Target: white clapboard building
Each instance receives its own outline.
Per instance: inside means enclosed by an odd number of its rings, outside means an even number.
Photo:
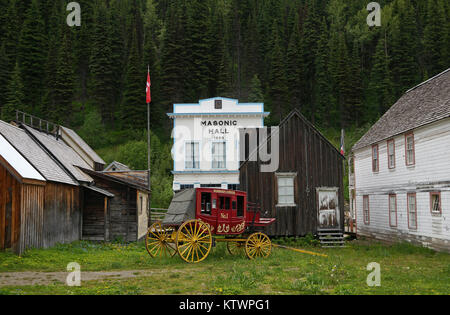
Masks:
[[[450,69],[406,92],[364,136],[353,146],[350,160],[350,207],[356,221],[358,235],[389,241],[406,241],[426,246],[437,250],[450,251]]]
[[[174,177],[173,190],[178,191],[182,189],[204,187],[231,189],[239,189],[239,129],[244,128],[264,127],[264,118],[270,114],[265,112],[263,103],[239,103],[238,100],[218,97],[202,100],[195,104],[174,104],[172,113],[167,114],[173,121],[173,134],[174,144],[172,150],[172,154],[174,161],[173,173]]]

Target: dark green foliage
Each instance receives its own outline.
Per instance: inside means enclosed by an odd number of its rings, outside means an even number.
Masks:
[[[18,110],[24,111],[29,109],[24,105],[25,96],[24,95],[24,86],[22,81],[20,68],[17,62],[13,71],[7,88],[5,105],[2,109],[1,115],[1,119],[7,121],[15,119],[15,111]]]
[[[450,64],[450,6],[447,0],[379,0],[382,7],[382,26],[369,28],[366,23],[368,1],[361,0],[111,0],[77,0],[81,7],[81,27],[68,27],[65,22],[68,14],[65,1],[42,0],[0,1],[0,111],[10,119],[17,107],[47,119],[77,127],[96,148],[123,145],[128,141],[145,141],[141,134],[147,125],[147,108],[145,102],[145,81],[148,66],[152,80],[151,126],[161,143],[169,145],[172,123],[165,114],[171,112],[174,103],[196,102],[200,99],[219,96],[237,98],[242,102],[264,102],[271,115],[265,120],[266,124],[277,124],[292,109],[297,108],[320,129],[332,130],[365,128],[386,112],[403,93],[417,84],[447,69]],[[170,167],[156,179],[167,184],[159,194],[166,194]],[[158,151],[166,162],[170,159],[170,152]]]
[[[22,26],[18,50],[18,59],[20,68],[22,75],[22,80],[27,96],[24,100],[28,108],[35,112],[39,111],[39,108],[43,94],[42,83],[44,79],[47,44],[47,38],[45,30],[45,25],[41,13],[38,0],[32,0],[31,4],[27,11],[24,22]]]

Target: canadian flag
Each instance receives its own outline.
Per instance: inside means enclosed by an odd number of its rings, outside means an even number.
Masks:
[[[146,86],[146,99],[147,103],[151,103],[151,82],[149,70],[148,69],[148,74]]]

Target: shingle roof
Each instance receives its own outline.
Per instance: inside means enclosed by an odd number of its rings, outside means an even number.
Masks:
[[[116,168],[115,171],[130,171],[131,169],[126,165],[122,163],[115,161],[114,161],[111,163],[106,167],[105,167],[104,171],[111,171],[113,168],[114,167]]]
[[[78,185],[78,183],[71,178],[37,143],[23,130],[0,120],[0,133],[15,149],[21,153],[21,154],[46,180],[73,185]]]
[[[450,117],[450,69],[447,70],[415,87],[406,92],[354,146],[352,150],[356,150],[365,147],[428,124]]]
[[[104,160],[83,140],[75,131],[69,128],[61,126],[61,129],[74,141],[79,145],[82,150],[94,160],[94,162],[102,164],[106,164]]]
[[[58,140],[54,137],[38,131],[28,126],[22,125],[25,129],[29,132],[66,168],[71,174],[74,177],[79,181],[84,182],[93,182],[92,178],[87,175],[79,169],[78,170],[77,166],[82,168],[91,169],[91,166],[86,163],[72,148],[67,145],[60,139]]]

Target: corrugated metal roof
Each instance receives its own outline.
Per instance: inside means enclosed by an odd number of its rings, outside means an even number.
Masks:
[[[58,140],[53,136],[49,136],[30,127],[23,125],[24,128],[28,131],[54,156],[71,174],[74,177],[79,181],[84,182],[93,182],[92,178],[77,168],[77,166],[88,169],[92,169],[92,167],[85,162],[73,149],[64,143],[62,139]]]
[[[0,134],[37,170],[44,176],[46,180],[51,181],[78,186],[78,183],[69,176],[38,144],[23,130],[3,121],[0,121]]]
[[[0,154],[3,158],[22,178],[43,181],[45,181],[45,179],[24,157],[0,134]]]
[[[450,117],[450,68],[445,71],[413,88],[403,95],[372,127],[354,146],[352,150],[356,150],[365,147],[404,133],[425,125]]]
[[[91,157],[94,162],[102,164],[106,164],[104,160],[83,140],[75,131],[69,128],[61,126],[62,131],[66,133],[70,138],[80,146],[85,153]]]

